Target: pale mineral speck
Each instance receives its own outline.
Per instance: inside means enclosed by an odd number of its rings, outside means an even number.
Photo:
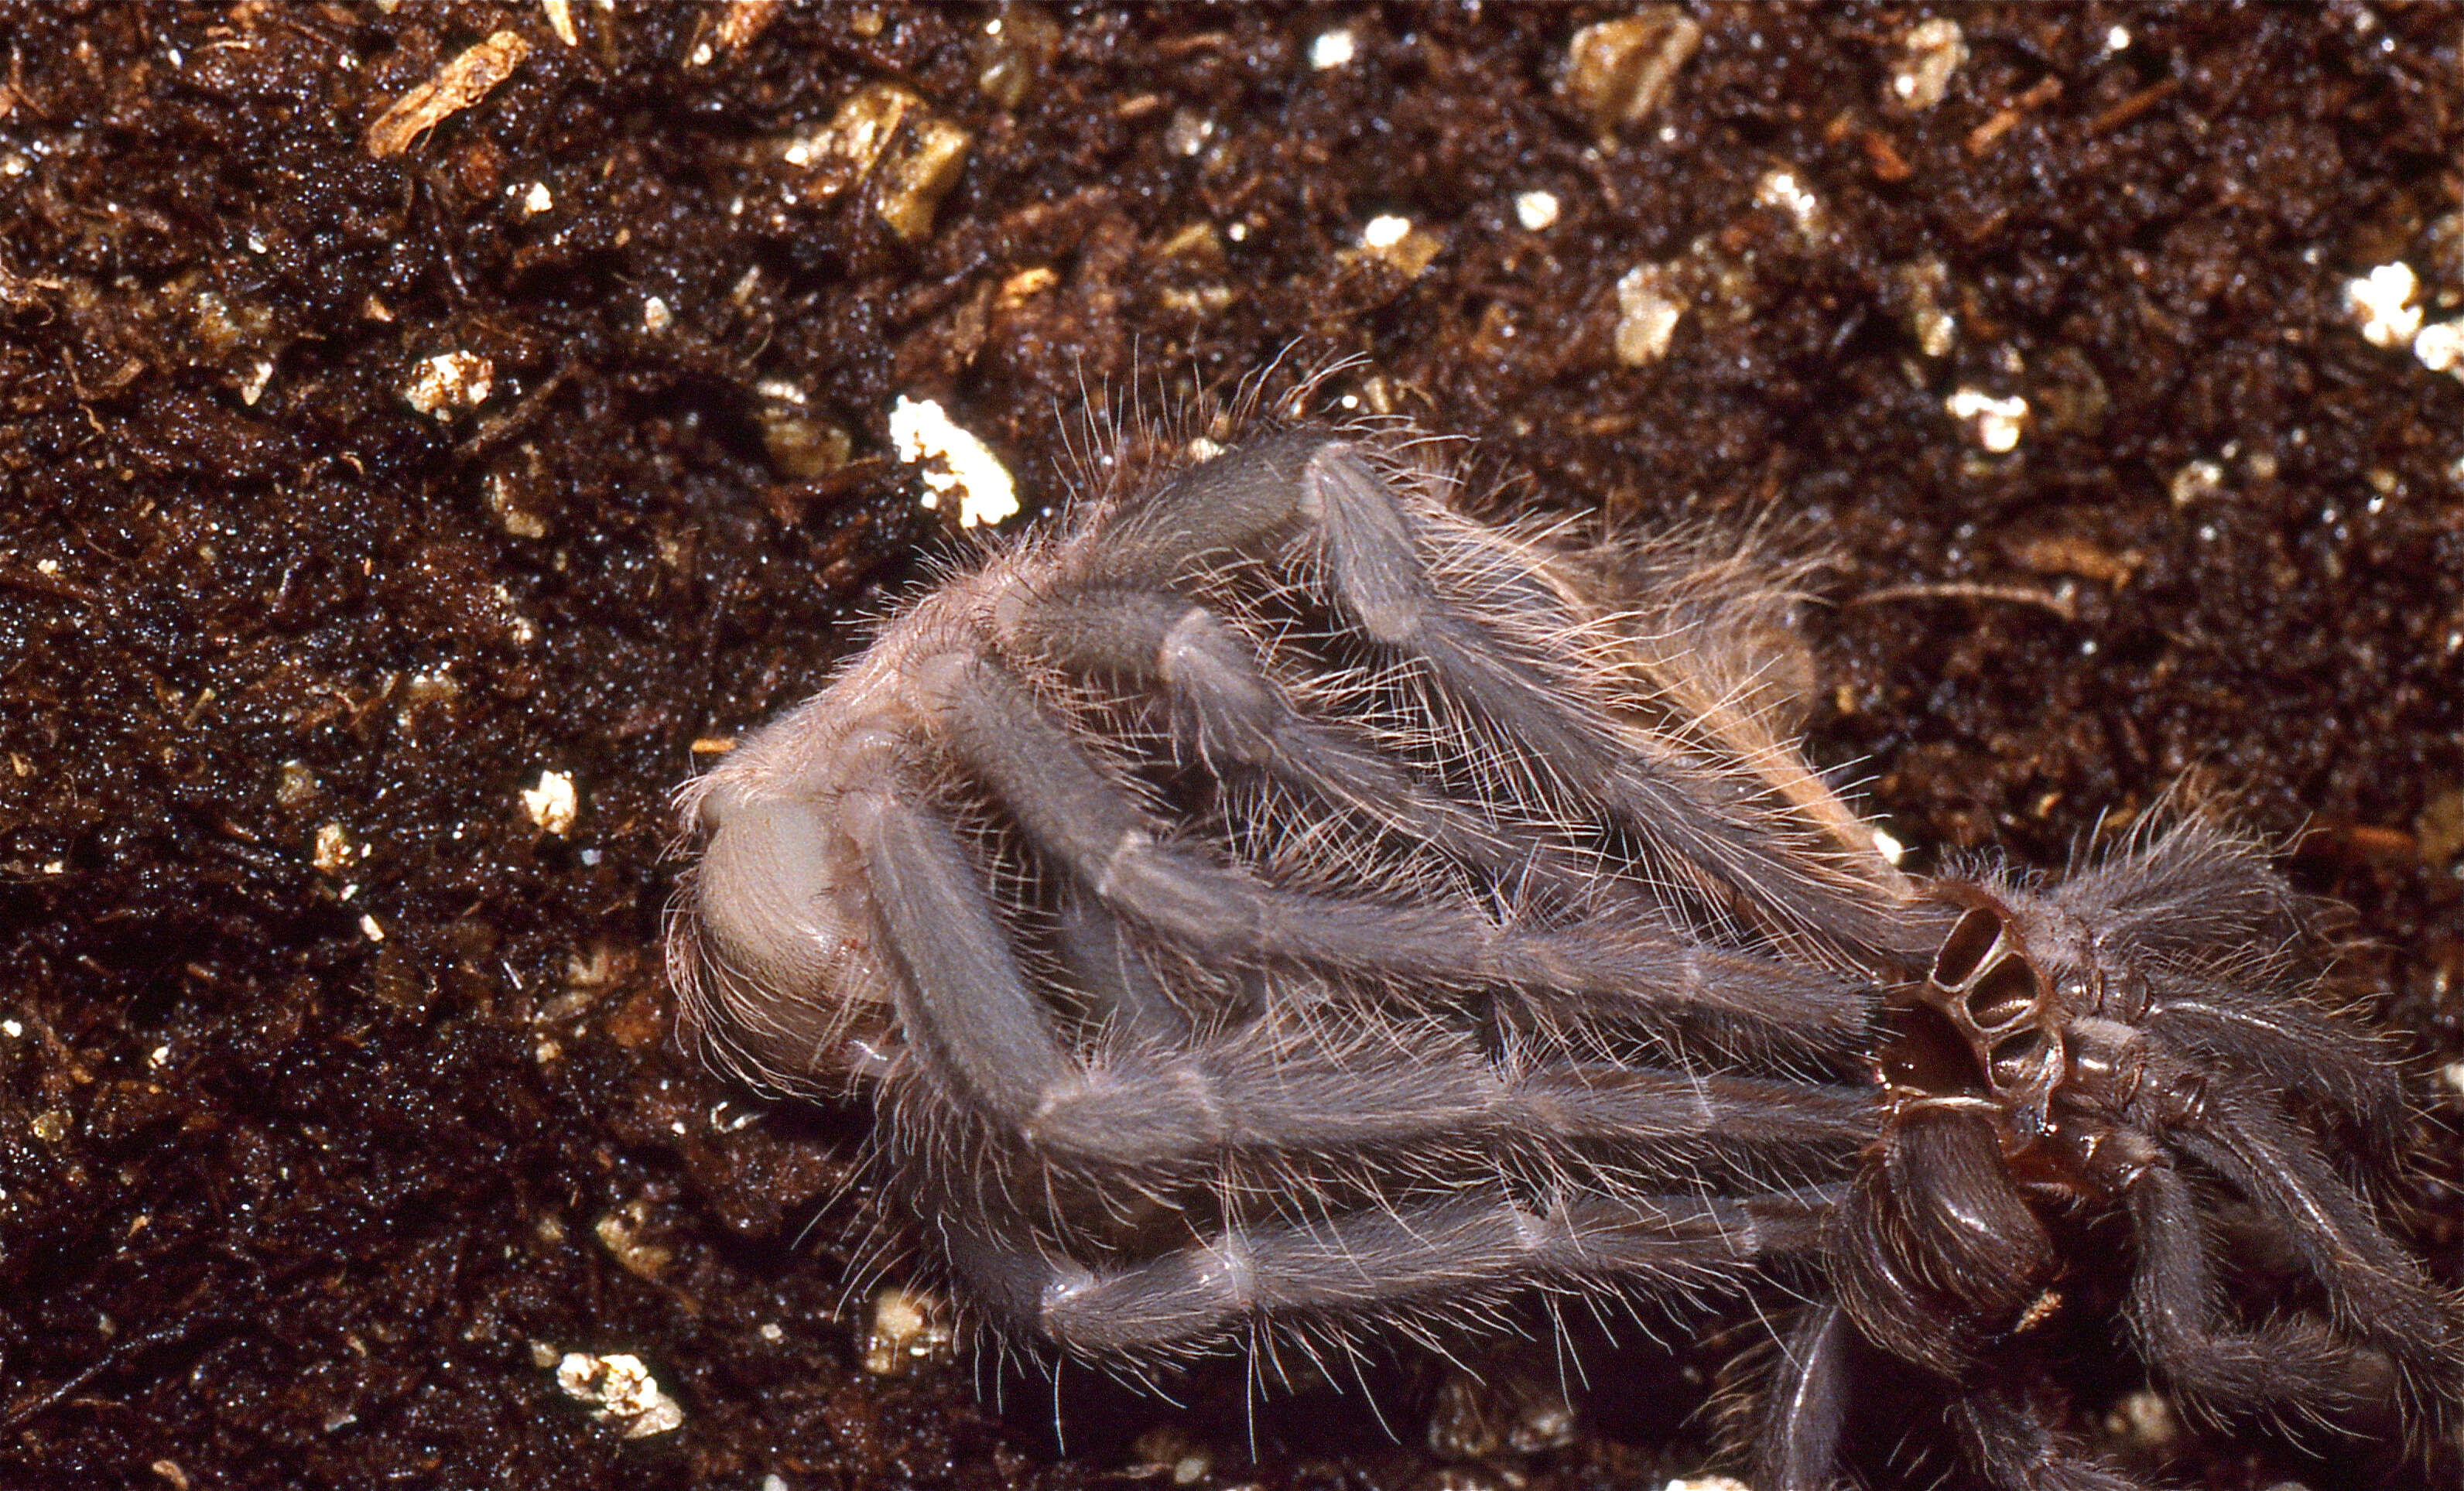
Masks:
[[[875,181],[874,211],[905,243],[915,244],[929,237],[937,205],[960,175],[972,139],[970,132],[932,112],[915,94],[893,82],[878,81],[859,89],[843,103],[825,125],[798,133],[780,145],[780,159],[802,176],[795,188],[808,204],[825,203],[869,178]]]
[[[672,313],[664,298],[654,296],[646,298],[643,317],[645,329],[653,334],[664,333],[673,324]]]
[[[1602,149],[1613,146],[1617,131],[1637,127],[1664,102],[1673,91],[1678,73],[1700,46],[1703,26],[1675,4],[1646,5],[1632,14],[1581,28],[1571,36],[1561,86],[1572,101],[1590,121]]]
[[[1618,313],[1615,336],[1616,352],[1621,364],[1638,367],[1657,361],[1665,354],[1683,313],[1683,303],[1677,296],[1673,271],[1666,265],[1643,264],[1629,270],[1616,284]]]
[[[1871,838],[1877,849],[1887,862],[1895,866],[1902,864],[1907,852],[1906,845],[1888,832],[1876,826],[1871,831]]]
[[[535,624],[520,612],[508,587],[500,581],[492,586],[492,596],[498,607],[509,634],[516,643],[526,647],[537,639],[538,629]]]
[[[2118,24],[2109,28],[2104,39],[2105,50],[2109,55],[2128,50],[2132,43],[2132,35],[2127,28]]]
[[[1902,266],[1896,276],[1907,299],[1906,323],[1925,356],[1938,359],[1948,354],[1957,343],[1958,319],[1946,303],[1949,290],[1947,268],[1941,259],[1929,257]]]
[[[1167,122],[1163,138],[1164,147],[1172,154],[1183,157],[1194,157],[1202,151],[1215,132],[1214,121],[1184,107],[1175,111]]]
[[[2223,494],[2225,471],[2222,464],[2216,460],[2201,457],[2186,462],[2167,481],[2168,497],[2176,507],[2186,506],[2192,500]]]
[[[500,471],[491,471],[483,485],[484,498],[487,507],[505,533],[517,537],[535,539],[546,537],[550,530],[545,518],[523,504],[520,493],[516,484]]]
[[[1792,169],[1781,167],[1767,172],[1757,183],[1754,199],[1757,206],[1782,208],[1789,213],[1801,232],[1812,232],[1819,225],[1820,200],[1803,186],[1797,174]]]
[[[340,822],[328,822],[319,826],[315,834],[312,850],[312,863],[321,871],[330,874],[339,874],[348,867],[355,858],[354,848],[344,827]]]
[[[639,1357],[625,1352],[600,1355],[572,1351],[561,1358],[556,1369],[556,1384],[569,1397],[590,1405],[593,1418],[617,1427],[625,1438],[642,1438],[674,1431],[684,1422],[680,1404],[666,1393]]]
[[[1902,35],[1899,60],[1887,83],[1892,100],[1911,110],[1930,110],[1947,96],[1952,77],[1969,55],[1959,23],[1942,15],[1921,21]]]
[[[1316,71],[1326,71],[1344,66],[1353,60],[1355,54],[1354,34],[1348,29],[1335,29],[1322,33],[1313,39],[1309,50],[1309,65]]]
[[[1007,277],[998,289],[996,299],[1005,309],[1015,309],[1033,297],[1052,288],[1060,282],[1058,274],[1049,267],[1038,265],[1023,270]],[[1211,235],[1211,231],[1201,225],[1192,225],[1202,233]]]
[[[1417,276],[1434,260],[1444,245],[1439,236],[1415,225],[1410,218],[1392,213],[1374,216],[1362,229],[1359,247],[1366,253],[1383,261],[1410,276]]]
[[[370,914],[363,913],[359,920],[360,929],[368,941],[375,943],[384,941],[385,934],[382,925]]]
[[[519,797],[526,816],[542,831],[561,837],[569,833],[578,816],[578,793],[571,775],[547,769],[542,772],[536,786],[520,790]]]
[[[2030,409],[2025,399],[2018,395],[1996,397],[1975,388],[1962,386],[1945,400],[1946,412],[1968,428],[1979,445],[1990,453],[2006,453],[2018,446]]]
[[[1238,296],[1228,286],[1211,284],[1195,287],[1173,287],[1163,291],[1160,299],[1166,309],[1197,318],[1202,318],[1219,314],[1232,305]]]
[[[2108,1434],[2144,1454],[2161,1457],[2179,1445],[2185,1436],[2185,1428],[2170,1400],[2154,1391],[2143,1389],[2123,1395],[2107,1414],[2105,1427]]]
[[[521,205],[526,214],[539,215],[549,211],[553,208],[554,201],[551,191],[544,183],[533,182],[522,192]]]
[[[2412,354],[2426,367],[2433,371],[2451,372],[2464,378],[2464,319],[2431,323],[2421,328],[2412,342]]]
[[[934,1295],[891,1286],[875,1294],[870,1318],[858,1346],[862,1368],[874,1375],[893,1375],[919,1365],[948,1360],[956,1344],[947,1305]]]
[[[956,498],[961,527],[998,522],[1017,513],[1019,506],[1012,475],[983,440],[954,423],[936,400],[911,400],[902,394],[896,399],[889,420],[891,441],[902,460],[922,465],[927,493],[922,505],[936,510],[943,498]]]
[[[2345,312],[2355,319],[2363,338],[2378,347],[2394,348],[2410,340],[2422,322],[2422,310],[2415,302],[2419,285],[2414,270],[2400,260],[2371,268],[2366,275],[2347,280],[2342,289]]]
[[[1724,1475],[1702,1476],[1673,1479],[1666,1483],[1663,1491],[1754,1491],[1745,1482]]]
[[[433,355],[415,363],[411,381],[400,390],[403,398],[418,413],[448,422],[457,409],[476,406],[488,398],[493,386],[494,364],[490,359],[472,352],[457,350]]]
[[[245,406],[253,407],[258,403],[275,370],[275,362],[270,360],[259,360],[253,363],[247,375],[241,380],[238,390]]]
[[[1559,216],[1560,203],[1553,193],[1544,190],[1532,190],[1518,194],[1513,201],[1517,221],[1528,230],[1540,231],[1553,225]]]
[[[2464,1095],[2464,1060],[2446,1064],[2440,1068],[2440,1078],[2450,1089],[2460,1095]]]

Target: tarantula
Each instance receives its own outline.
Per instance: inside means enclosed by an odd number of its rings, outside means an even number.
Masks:
[[[2420,1422],[2456,1403],[2457,1318],[2365,1199],[2408,1112],[2396,1071],[2367,1033],[2315,1006],[2297,956],[2307,912],[2249,846],[2192,822],[2053,887],[1985,869],[1925,881],[1903,876],[1793,744],[1805,657],[1792,627],[1797,574],[1732,539],[1590,540],[1465,516],[1427,438],[1392,425],[1295,423],[1224,449],[1199,440],[1167,479],[1097,496],[910,605],[821,695],[758,733],[679,796],[701,850],[671,921],[669,963],[691,1026],[736,1070],[774,1091],[874,1094],[893,1195],[962,1297],[998,1326],[1110,1361],[1179,1356],[1246,1339],[1337,1353],[1370,1322],[1433,1339],[1530,1294],[1685,1297],[1775,1276],[1806,1300],[1764,1392],[1753,1451],[1761,1491],[1818,1491],[1832,1482],[1857,1351],[1886,1353],[1932,1372],[1971,1465],[2006,1489],[2134,1485],[2049,1427],[2028,1345],[2064,1268],[2045,1218],[2083,1208],[2124,1216],[2135,1252],[2125,1313],[2142,1355],[2180,1397],[2214,1411],[2352,1421],[2387,1405]],[[2296,1311],[2253,1320],[2228,1304],[2214,1236],[2228,1214],[2292,1250]]]

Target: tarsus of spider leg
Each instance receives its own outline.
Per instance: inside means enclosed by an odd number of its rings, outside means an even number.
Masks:
[[[1807,564],[1774,559],[1756,534],[1681,533],[1602,541],[1591,553],[1568,550],[1570,520],[1515,529],[1495,529],[1434,505],[1415,508],[1415,524],[1427,540],[1426,584],[1489,630],[1513,638],[1530,665],[1550,670],[1550,687],[1589,697],[1595,680],[1618,693],[1622,712],[1645,711],[1654,717],[1646,733],[1624,741],[1637,755],[1668,754],[1705,780],[1732,779],[1753,793],[1770,793],[1829,844],[1808,841],[1802,851],[1822,854],[1866,889],[1888,899],[1904,899],[1910,886],[1874,852],[1870,832],[1807,765],[1778,722],[1798,713],[1812,671],[1790,617]],[[1563,582],[1535,584],[1531,578],[1562,575]],[[1399,473],[1389,480],[1399,491],[1411,484]]]

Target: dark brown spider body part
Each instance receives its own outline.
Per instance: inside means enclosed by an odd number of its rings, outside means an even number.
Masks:
[[[2366,1195],[2388,1173],[2409,1107],[2397,1064],[2372,1036],[2315,1007],[2296,950],[2305,938],[2304,909],[2250,846],[2191,822],[2049,890],[1998,877],[1941,882],[1934,891],[1964,910],[1925,975],[1895,993],[1898,1035],[1878,1046],[1877,1075],[1893,1111],[1889,1136],[1833,1218],[1832,1281],[1841,1308],[1872,1343],[1956,1380],[1980,1376],[1998,1341],[2024,1334],[2050,1305],[2059,1265],[2040,1208],[2103,1207],[2126,1217],[2136,1255],[2123,1312],[2142,1351],[2178,1400],[2211,1416],[2256,1414],[2341,1422],[2365,1433],[2442,1421],[2455,1407],[2463,1336],[2453,1308],[2379,1222]],[[2209,1202],[2233,1198],[2293,1252],[2324,1309],[2245,1322],[2226,1310]],[[1978,1461],[2010,1484],[2123,1484],[2042,1444],[2024,1448],[1991,1427],[1991,1411],[1963,1422]]]
[[[1792,577],[1733,543],[1595,541],[1473,522],[1407,430],[1301,426],[1203,455],[1148,490],[1106,495],[917,602],[819,697],[759,733],[682,795],[703,850],[672,922],[670,964],[695,1030],[743,1075],[775,1090],[875,1093],[878,1149],[934,1261],[996,1326],[1094,1357],[1140,1360],[1275,1340],[1339,1356],[1368,1324],[1423,1335],[1495,1321],[1517,1295],[1693,1296],[1777,1275],[1812,1301],[1781,1352],[1756,1436],[1763,1491],[1829,1486],[1859,1353],[1886,1352],[1934,1371],[1971,1464],[2003,1488],[2132,1484],[2054,1436],[2015,1370],[2062,1266],[2043,1209],[2100,1205],[2126,1214],[2138,1251],[2127,1312],[2143,1354],[2178,1394],[2215,1411],[2348,1417],[2384,1405],[2432,1419],[2456,1400],[2455,1319],[2326,1147],[2347,1133],[2385,1156],[2407,1107],[2367,1036],[2313,1007],[2287,946],[2301,910],[2250,850],[2191,825],[2048,890],[1990,874],[1925,884],[1903,878],[1796,751]],[[2249,1323],[2227,1308],[2207,1217],[2225,1196],[2266,1217],[2293,1247],[2320,1307]]]

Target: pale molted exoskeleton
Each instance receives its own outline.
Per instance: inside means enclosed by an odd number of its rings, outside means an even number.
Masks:
[[[2126,1315],[2159,1377],[2202,1408],[2372,1422],[2388,1409],[2426,1421],[2456,1399],[2455,1313],[2377,1220],[2364,1170],[2327,1157],[2350,1134],[2384,1155],[2406,1105],[2366,1033],[2312,1005],[2297,946],[2304,912],[2248,845],[2191,823],[2051,888],[1988,871],[1926,882],[1902,875],[1797,751],[1793,574],[1735,540],[1639,540],[1493,526],[1464,515],[1427,439],[1398,425],[1293,422],[1199,449],[1165,478],[1090,500],[913,603],[820,696],[758,733],[681,795],[700,852],[671,926],[670,965],[693,1028],[737,1072],[775,1091],[871,1096],[888,1188],[962,1299],[1002,1329],[1114,1361],[1187,1354],[1272,1333],[1323,1351],[1368,1325],[1430,1335],[1487,1322],[1529,1293],[1677,1298],[1776,1277],[1805,1298],[1762,1392],[1752,1448],[1762,1491],[1828,1487],[1859,1359],[1894,1355],[1939,1376],[1952,1433],[1980,1475],[2003,1488],[2135,1484],[2054,1431],[2022,1364],[2058,1268],[2041,1209],[2103,1207],[2126,1216],[2137,1247]],[[2250,1320],[2227,1305],[2205,1207],[2228,1196],[2281,1232],[2319,1308]]]

